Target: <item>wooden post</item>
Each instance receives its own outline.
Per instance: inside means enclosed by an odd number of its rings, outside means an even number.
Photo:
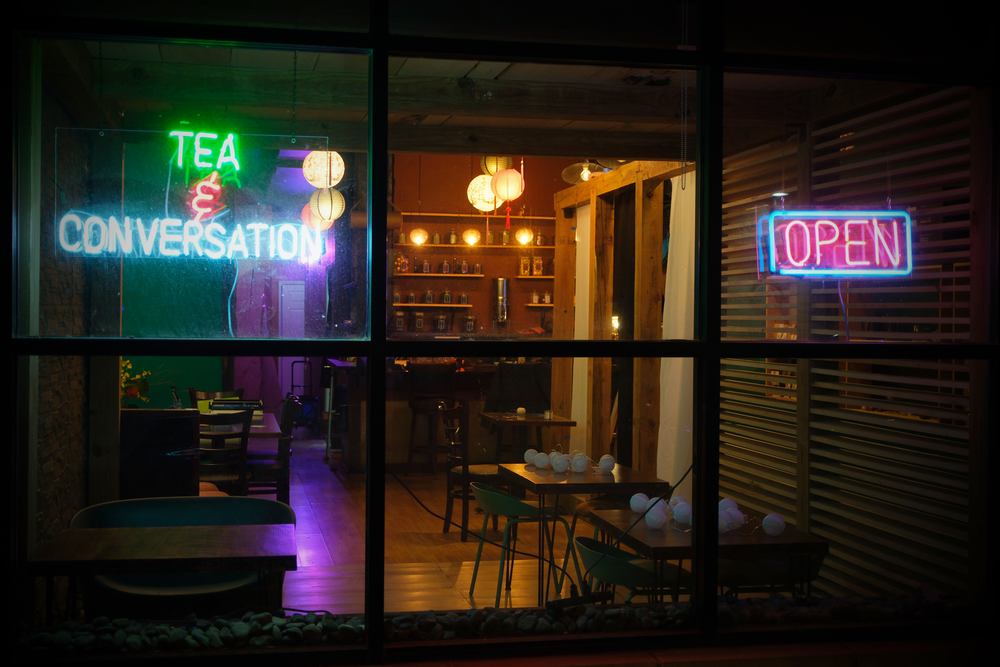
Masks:
[[[569,340],[574,339],[576,255],[575,209],[567,208],[557,212],[555,227],[555,274],[553,282],[553,340]],[[557,357],[552,360],[551,397],[551,409],[556,416],[571,417],[573,393],[573,358]],[[549,429],[549,448],[561,443],[565,429]]]
[[[662,265],[664,181],[644,181],[641,170],[637,175],[635,188],[636,198],[635,270],[634,337],[638,340],[662,340],[662,316],[664,281]],[[660,397],[660,359],[655,357],[634,359],[632,416],[633,438],[633,467],[656,474],[657,467]]]
[[[590,198],[591,204],[591,250],[590,254],[591,298],[589,309],[590,338],[596,340],[609,340],[611,336],[612,291],[614,244],[614,215],[613,196],[602,197],[592,193]],[[611,431],[611,358],[606,357],[588,359],[588,402],[587,431],[588,455],[595,459],[610,451]]]

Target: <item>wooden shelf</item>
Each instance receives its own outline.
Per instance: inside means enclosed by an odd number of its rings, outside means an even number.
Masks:
[[[421,307],[429,309],[434,308],[472,308],[472,304],[453,304],[431,303],[392,303],[391,307],[403,307],[414,308]]]
[[[527,280],[553,280],[555,276],[515,276],[516,279]]]
[[[408,243],[403,244],[396,242],[393,247],[398,248],[444,248],[474,250],[488,250],[511,249],[526,250],[531,248],[538,249],[555,249],[555,245],[543,245],[545,246],[512,244],[506,245],[478,245],[470,246],[466,244],[434,244],[426,243],[419,245]]]
[[[528,306],[526,307],[533,308],[550,308],[554,307],[554,304],[545,304],[541,303],[537,304],[531,303],[529,303],[524,305]]]
[[[416,278],[437,277],[460,278],[484,278],[485,274],[472,274],[450,273],[404,273],[402,274],[395,274],[390,277],[393,278]]]

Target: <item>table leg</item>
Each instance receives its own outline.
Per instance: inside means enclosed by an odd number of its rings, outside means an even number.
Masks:
[[[554,498],[553,507],[553,519],[551,529],[547,527],[548,535],[548,540],[547,545],[549,553],[549,564],[546,573],[545,600],[548,600],[549,588],[549,583],[554,573],[555,560],[554,551],[554,537],[557,527],[558,517],[559,497],[557,493]],[[549,523],[546,521],[546,525]]]
[[[538,547],[539,553],[537,581],[538,591],[538,607],[543,606],[545,601],[544,581],[545,575],[544,554],[546,542],[545,539],[546,517],[545,511],[545,494],[539,494],[538,499],[539,517],[538,540]]]

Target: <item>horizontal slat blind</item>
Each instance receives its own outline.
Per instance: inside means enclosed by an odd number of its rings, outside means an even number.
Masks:
[[[856,362],[814,360],[810,389],[810,531],[831,541],[831,551],[814,587],[831,595],[897,595],[913,592],[917,584],[928,583],[938,592],[955,593],[966,591],[968,544],[968,443],[969,439],[968,368],[963,361],[909,361],[879,360]]]

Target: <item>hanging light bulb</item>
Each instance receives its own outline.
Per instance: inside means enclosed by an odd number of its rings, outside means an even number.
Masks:
[[[479,231],[473,228],[469,228],[464,231],[462,235],[463,241],[467,243],[470,246],[472,246],[479,242],[481,238],[481,235]]]
[[[467,190],[467,196],[471,204],[478,210],[485,212],[491,212],[495,210],[501,201],[495,196],[490,188],[491,176],[487,174],[482,174],[472,179]]]
[[[334,221],[342,215],[346,207],[346,205],[343,195],[338,191],[332,188],[322,188],[316,190],[310,198],[309,203],[310,211],[313,217],[325,221]]]
[[[341,181],[345,173],[345,163],[342,157],[335,151],[314,151],[309,153],[303,161],[302,172],[307,181],[316,188],[331,188]]]
[[[409,235],[411,242],[419,246],[426,242],[428,239],[428,232],[421,228],[416,228],[411,231]]]
[[[585,160],[580,176],[581,180],[585,182],[590,180],[591,172],[589,166],[589,160]]]
[[[527,245],[531,242],[533,238],[533,234],[531,230],[527,228],[520,228],[515,234],[515,239],[523,245]]]

